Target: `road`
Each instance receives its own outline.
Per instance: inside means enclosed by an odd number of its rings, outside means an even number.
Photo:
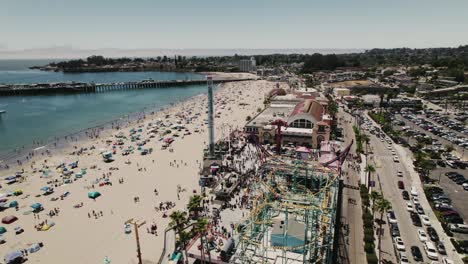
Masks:
[[[431,224],[436,230],[440,238],[446,246],[449,258],[453,259],[457,263],[461,263],[461,259],[454,251],[453,246],[444,232],[440,224],[431,209],[423,191],[419,176],[414,170],[412,163],[412,156],[409,150],[393,142],[392,147],[399,157],[400,162],[397,163],[393,161],[393,156],[391,152],[387,147],[388,143],[383,142],[374,135],[370,135],[371,140],[370,144],[374,150],[373,159],[376,165],[376,180],[380,182],[384,197],[392,203],[392,206],[397,218],[401,236],[404,241],[408,258],[414,263],[410,250],[411,246],[415,245],[419,247],[422,253],[425,262],[430,262],[424,251],[423,245],[419,240],[416,230],[424,227],[415,227],[412,223],[409,212],[406,209],[406,201],[402,197],[400,188],[398,190],[397,182],[400,180],[404,182],[405,188],[408,192],[412,186],[416,186],[419,196],[420,203],[430,220]],[[386,225],[386,234],[384,238],[388,241],[392,238],[388,233],[388,225]],[[399,170],[403,172],[403,177],[398,177],[397,173]],[[382,248],[386,251],[394,250],[391,248]],[[438,259],[441,260],[440,254]],[[372,121],[375,126],[376,124]]]

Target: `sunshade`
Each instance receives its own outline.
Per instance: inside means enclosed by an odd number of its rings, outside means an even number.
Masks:
[[[18,250],[19,251],[16,251],[9,253],[5,255],[4,260],[6,263],[10,263],[16,260],[17,259],[22,258],[23,256],[22,252]]]
[[[95,191],[96,192],[89,192],[88,195],[89,198],[94,199],[100,196],[101,194],[99,192]]]
[[[2,218],[2,223],[7,224],[9,224],[14,222],[19,219],[15,216],[11,215],[7,216],[6,216]]]
[[[9,203],[9,207],[17,207],[18,206],[18,202],[16,201],[12,201]]]
[[[3,234],[7,232],[7,229],[4,227],[0,227],[0,234]]]
[[[31,209],[32,208],[36,210],[41,208],[43,206],[39,203],[35,203],[31,205]]]

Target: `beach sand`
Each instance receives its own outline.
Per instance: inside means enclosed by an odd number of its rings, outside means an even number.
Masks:
[[[207,108],[206,94],[175,105],[163,111],[150,115],[137,123],[121,129],[102,132],[98,139],[82,141],[76,144],[80,147],[96,147],[78,156],[67,154],[73,152],[73,148],[65,149],[62,154],[46,158],[52,172],[50,178],[41,178],[42,172],[32,173],[31,163],[23,164],[27,178],[25,182],[10,185],[2,184],[2,191],[8,190],[23,189],[24,195],[8,197],[8,202],[15,200],[19,202],[19,212],[12,208],[0,212],[0,216],[15,215],[20,219],[11,224],[1,224],[9,230],[3,236],[7,243],[0,245],[0,256],[15,250],[27,248],[32,243],[43,242],[44,246],[41,250],[28,256],[30,263],[102,263],[107,255],[113,263],[137,263],[135,233],[124,234],[124,222],[132,218],[141,222],[147,221],[139,230],[143,263],[156,263],[161,254],[163,246],[163,231],[167,226],[170,218],[163,218],[162,213],[155,210],[160,202],[171,201],[176,203],[175,209],[167,210],[168,214],[176,209],[184,209],[190,196],[195,189],[199,194],[198,178],[203,152],[208,140],[208,129],[205,123]],[[248,115],[255,116],[266,94],[275,87],[276,83],[259,80],[227,83],[215,93],[215,114],[220,117],[215,118],[215,138],[227,137],[229,129],[242,129]],[[163,141],[158,141],[159,136],[152,138],[143,148],[153,148],[153,153],[143,156],[136,150],[128,156],[122,156],[118,147],[114,162],[104,163],[100,153],[102,149],[112,150],[105,142],[108,137],[123,131],[128,138],[130,129],[143,125],[142,138],[149,139],[145,125],[154,120],[160,119],[164,122],[175,121],[178,114],[194,118],[190,124],[182,124],[193,134],[182,137],[183,130],[168,149],[162,150]],[[87,173],[72,184],[62,185],[56,188],[54,194],[37,197],[41,187],[48,186],[47,181],[62,180],[54,168],[63,162],[67,164],[79,160],[79,166],[73,171],[77,172],[82,168],[87,168]],[[39,220],[33,214],[23,215],[23,213],[31,210],[30,205],[36,202],[41,203],[45,210],[39,213]],[[109,172],[112,186],[107,185],[91,187],[93,182]],[[56,223],[47,231],[36,231],[34,226],[47,219]],[[146,232],[151,222],[157,223],[159,236],[155,236]],[[89,199],[86,194],[91,190],[99,191],[102,195],[95,200]],[[16,225],[22,227],[26,232],[15,236],[13,229]],[[58,197],[67,191],[71,194],[61,200],[51,201],[52,197]],[[55,208],[59,208],[58,216],[48,217],[47,213]],[[37,158],[34,167],[39,169],[44,162],[44,158]],[[179,183],[185,191],[177,199],[177,187]],[[123,148],[131,145],[136,148],[136,143],[126,139]],[[13,168],[9,172],[2,172],[2,177],[10,175],[19,168]],[[102,211],[103,216],[96,219],[92,213],[93,209],[98,215]],[[82,203],[81,209],[73,206]],[[139,202],[134,202],[134,197],[139,197]],[[124,183],[119,185],[119,179],[123,179]],[[197,127],[201,132],[193,133]],[[120,169],[111,171],[112,166]],[[157,188],[158,196],[153,192]],[[129,159],[132,164],[125,164]],[[96,164],[95,170],[90,168]]]

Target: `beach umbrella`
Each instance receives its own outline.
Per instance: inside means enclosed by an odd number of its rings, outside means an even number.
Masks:
[[[42,226],[41,231],[48,231],[50,228],[50,226],[46,224]]]
[[[7,216],[6,216],[2,218],[2,223],[6,224],[10,224],[16,221],[17,220],[19,219],[15,216],[11,215]]]
[[[104,264],[110,264],[111,262],[109,258],[109,257],[106,256],[104,259]]]
[[[30,207],[34,209],[35,210],[37,210],[41,208],[43,206],[39,203],[35,203],[30,206]]]
[[[17,250],[17,251],[12,252],[5,255],[4,259],[5,263],[14,263],[23,258],[23,253],[21,251]]]
[[[17,189],[14,191],[14,195],[17,196],[23,194],[23,191],[21,189]]]
[[[47,192],[50,188],[51,187],[46,186],[39,189],[42,191]]]
[[[16,201],[12,201],[9,203],[9,207],[17,207],[18,206],[18,202]]]
[[[4,227],[0,227],[0,234],[3,234],[7,232],[7,229]]]
[[[41,249],[41,245],[38,243],[34,243],[36,244],[31,245],[29,249],[28,248],[29,253],[34,253],[40,250]]]
[[[95,199],[101,195],[99,192],[95,191],[94,192],[90,192],[88,193],[88,197],[92,199]]]

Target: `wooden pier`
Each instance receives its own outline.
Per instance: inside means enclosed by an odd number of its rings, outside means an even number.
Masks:
[[[135,82],[103,83],[105,84],[93,83],[84,83],[76,82],[56,83],[34,84],[0,84],[0,96],[30,95],[49,94],[61,94],[84,93],[99,93],[111,91],[140,89],[157,88],[168,88],[176,86],[205,85],[208,81],[201,79],[199,80],[147,80]],[[219,83],[243,81],[253,80],[251,79],[215,79],[212,83]]]

